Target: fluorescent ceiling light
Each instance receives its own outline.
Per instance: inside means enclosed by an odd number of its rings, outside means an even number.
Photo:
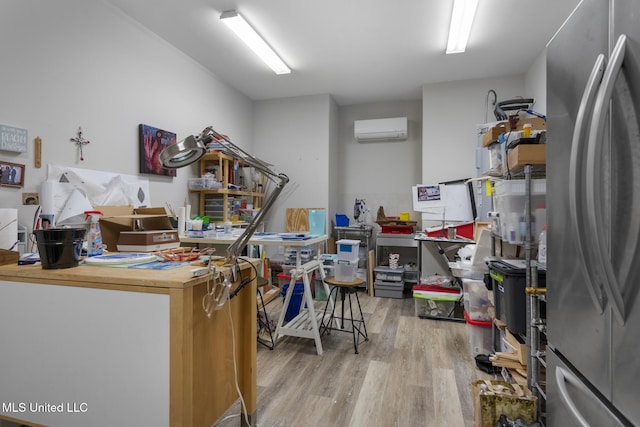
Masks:
[[[461,53],[465,51],[478,3],[478,0],[454,0],[454,4],[453,9],[450,26],[448,42],[446,52],[448,54],[457,53]]]
[[[234,10],[230,11],[226,11],[222,13],[220,19],[241,39],[277,74],[287,74],[291,72],[289,68],[246,21],[245,21],[237,11]]]

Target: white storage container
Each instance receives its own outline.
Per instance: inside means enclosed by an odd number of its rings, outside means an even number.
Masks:
[[[465,310],[470,319],[475,321],[490,322],[494,314],[494,307],[492,301],[493,293],[488,290],[483,280],[462,279],[463,285],[463,300]]]
[[[349,261],[358,261],[359,257],[359,252],[360,240],[341,239],[336,242],[338,255],[338,260]]]
[[[334,270],[335,276],[334,276],[337,281],[348,282],[352,282],[354,279],[358,264],[358,260],[353,261],[341,260],[339,259],[334,261]]]
[[[526,194],[526,185],[525,180],[517,180],[506,180],[497,182],[495,186],[495,193],[494,198],[496,211],[499,213],[500,223],[500,228],[502,240],[514,244],[523,244],[526,231],[526,214],[525,210]],[[531,182],[531,203],[530,207],[531,213],[545,209],[546,203],[546,179],[533,179]],[[535,242],[544,224],[536,224],[536,215],[532,215],[532,235]]]

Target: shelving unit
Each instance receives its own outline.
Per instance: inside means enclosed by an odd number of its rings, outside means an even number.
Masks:
[[[542,368],[546,367],[545,354],[541,344],[546,330],[546,321],[542,318],[540,306],[545,302],[546,289],[538,287],[538,264],[532,257],[534,245],[532,210],[531,206],[534,168],[528,164],[523,166],[522,171],[524,175],[525,193],[525,205],[524,209],[526,225],[525,236],[523,244],[525,257],[524,261],[525,271],[526,311],[526,330],[524,338],[527,351],[527,387],[539,400],[538,410],[540,411],[539,417],[544,418],[544,412],[546,397],[546,383],[540,379]],[[503,375],[508,382],[510,380],[508,371],[503,368]],[[543,167],[537,164],[535,172],[538,177]],[[499,345],[497,335],[494,339],[494,345],[497,349]],[[493,236],[494,241],[499,237]],[[493,254],[495,256],[495,244]],[[498,333],[494,327],[494,333]]]
[[[403,266],[410,264],[416,267],[411,269],[403,269],[404,290],[409,291],[418,283],[420,274],[419,271],[420,247],[420,242],[415,239],[415,234],[405,234],[379,233],[376,237],[376,252],[377,266],[385,266],[389,265],[389,254],[393,252],[399,254],[399,264]]]
[[[242,188],[244,184],[244,179],[240,172],[243,167],[248,167],[239,160],[218,151],[208,151],[200,161],[200,177],[204,176],[207,172],[212,171],[217,181],[221,184],[221,188],[189,188],[189,192],[197,194],[199,199],[198,204],[198,214],[210,216],[212,222],[226,222],[232,220],[233,213],[242,198],[248,203],[252,203],[254,209],[260,208],[265,195],[264,182],[264,177],[258,173],[259,180],[251,183],[256,187],[248,191]],[[240,189],[232,188],[237,185]]]
[[[546,321],[541,317],[540,302],[546,293],[538,292],[538,264],[532,260],[532,227],[531,214],[532,174],[533,170],[532,165],[528,164],[524,166],[526,196],[525,201],[525,210],[528,214],[526,218],[525,258],[527,267],[525,283],[527,292],[527,313],[528,329],[526,337],[526,342],[529,356],[527,374],[527,386],[540,400],[538,407],[539,412],[544,407],[542,402],[546,400],[546,386],[541,380],[541,366],[546,367],[546,361],[544,357],[544,352],[541,348],[541,334],[546,333]]]

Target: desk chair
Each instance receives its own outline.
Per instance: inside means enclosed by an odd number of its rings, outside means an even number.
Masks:
[[[365,282],[361,278],[355,278],[349,282],[338,281],[333,277],[328,277],[323,280],[328,285],[333,286],[329,294],[325,308],[325,316],[330,302],[337,297],[338,289],[340,292],[342,304],[340,322],[338,322],[335,313],[335,304],[332,305],[330,317],[329,315],[325,324],[324,316],[320,326],[321,336],[325,333],[330,333],[331,330],[352,332],[355,352],[358,355],[358,345],[361,339],[368,342],[368,336],[365,322],[357,292],[357,288]],[[359,320],[354,318],[354,314],[351,295],[355,295],[356,300],[360,316]],[[348,294],[350,318],[345,319],[345,298]],[[350,329],[345,329],[345,321],[352,323]],[[336,327],[331,327],[332,323],[335,323]]]

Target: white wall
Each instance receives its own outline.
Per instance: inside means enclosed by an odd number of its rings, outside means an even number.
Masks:
[[[487,93],[491,88],[497,92],[498,101],[529,96],[524,91],[524,81],[522,76],[506,77],[430,84],[423,86],[423,130],[422,176],[424,183],[446,181],[475,176],[475,150],[477,142],[478,124],[485,123],[485,102]],[[496,120],[490,108],[487,122]]]
[[[495,120],[492,110],[485,107],[487,92],[491,89],[496,90],[498,101],[529,96],[524,90],[524,76],[506,77],[430,84],[423,86],[423,99],[422,182],[427,183],[441,182],[476,176],[476,152],[478,125],[487,122]],[[424,244],[421,273],[423,277],[435,274],[448,274],[447,265],[439,254],[431,246]],[[484,111],[488,111],[486,119]]]
[[[2,60],[2,77],[0,81],[0,124],[28,129],[29,152],[20,154],[0,150],[0,160],[26,164],[25,189],[0,187],[0,207],[14,207],[21,204],[21,193],[38,191],[40,182],[46,178],[47,163],[136,175],[139,171],[138,142],[138,124],[142,123],[176,132],[179,140],[210,125],[232,137],[239,145],[250,148],[252,139],[252,104],[250,100],[225,84],[201,66],[102,0],[27,0],[18,2],[3,2],[0,18],[0,56]],[[165,201],[181,206],[187,194],[187,179],[197,172],[196,166],[179,170],[176,178],[146,175],[150,179],[151,199],[154,205],[163,205]],[[92,142],[84,148],[84,161],[78,161],[76,148],[70,139],[75,136],[78,126],[83,126],[84,136]],[[43,140],[43,168],[34,169],[33,140],[37,135]]]
[[[546,115],[547,108],[547,95],[546,90],[547,80],[546,67],[547,63],[546,58],[546,47],[538,56],[524,76],[525,82],[525,91],[528,95],[527,96],[535,98],[536,102],[533,106],[533,110],[539,113]]]
[[[289,177],[290,181],[267,218],[266,229],[277,232],[285,231],[286,217],[286,208],[314,207],[327,209],[329,205],[330,146],[332,125],[331,120],[335,105],[330,95],[315,95],[254,102],[253,128],[255,136],[254,155],[259,158],[274,165],[274,171],[284,173]]]
[[[421,178],[422,128],[421,101],[399,101],[345,106],[340,108],[338,139],[338,211],[333,213],[343,213],[350,217],[351,223],[354,224],[353,211],[355,199],[364,199],[375,221],[378,207],[383,206],[386,216],[398,216],[399,212],[412,212],[411,189]],[[354,133],[354,120],[386,118],[389,117],[408,117],[408,138],[402,141],[375,141],[362,143],[355,140]]]

